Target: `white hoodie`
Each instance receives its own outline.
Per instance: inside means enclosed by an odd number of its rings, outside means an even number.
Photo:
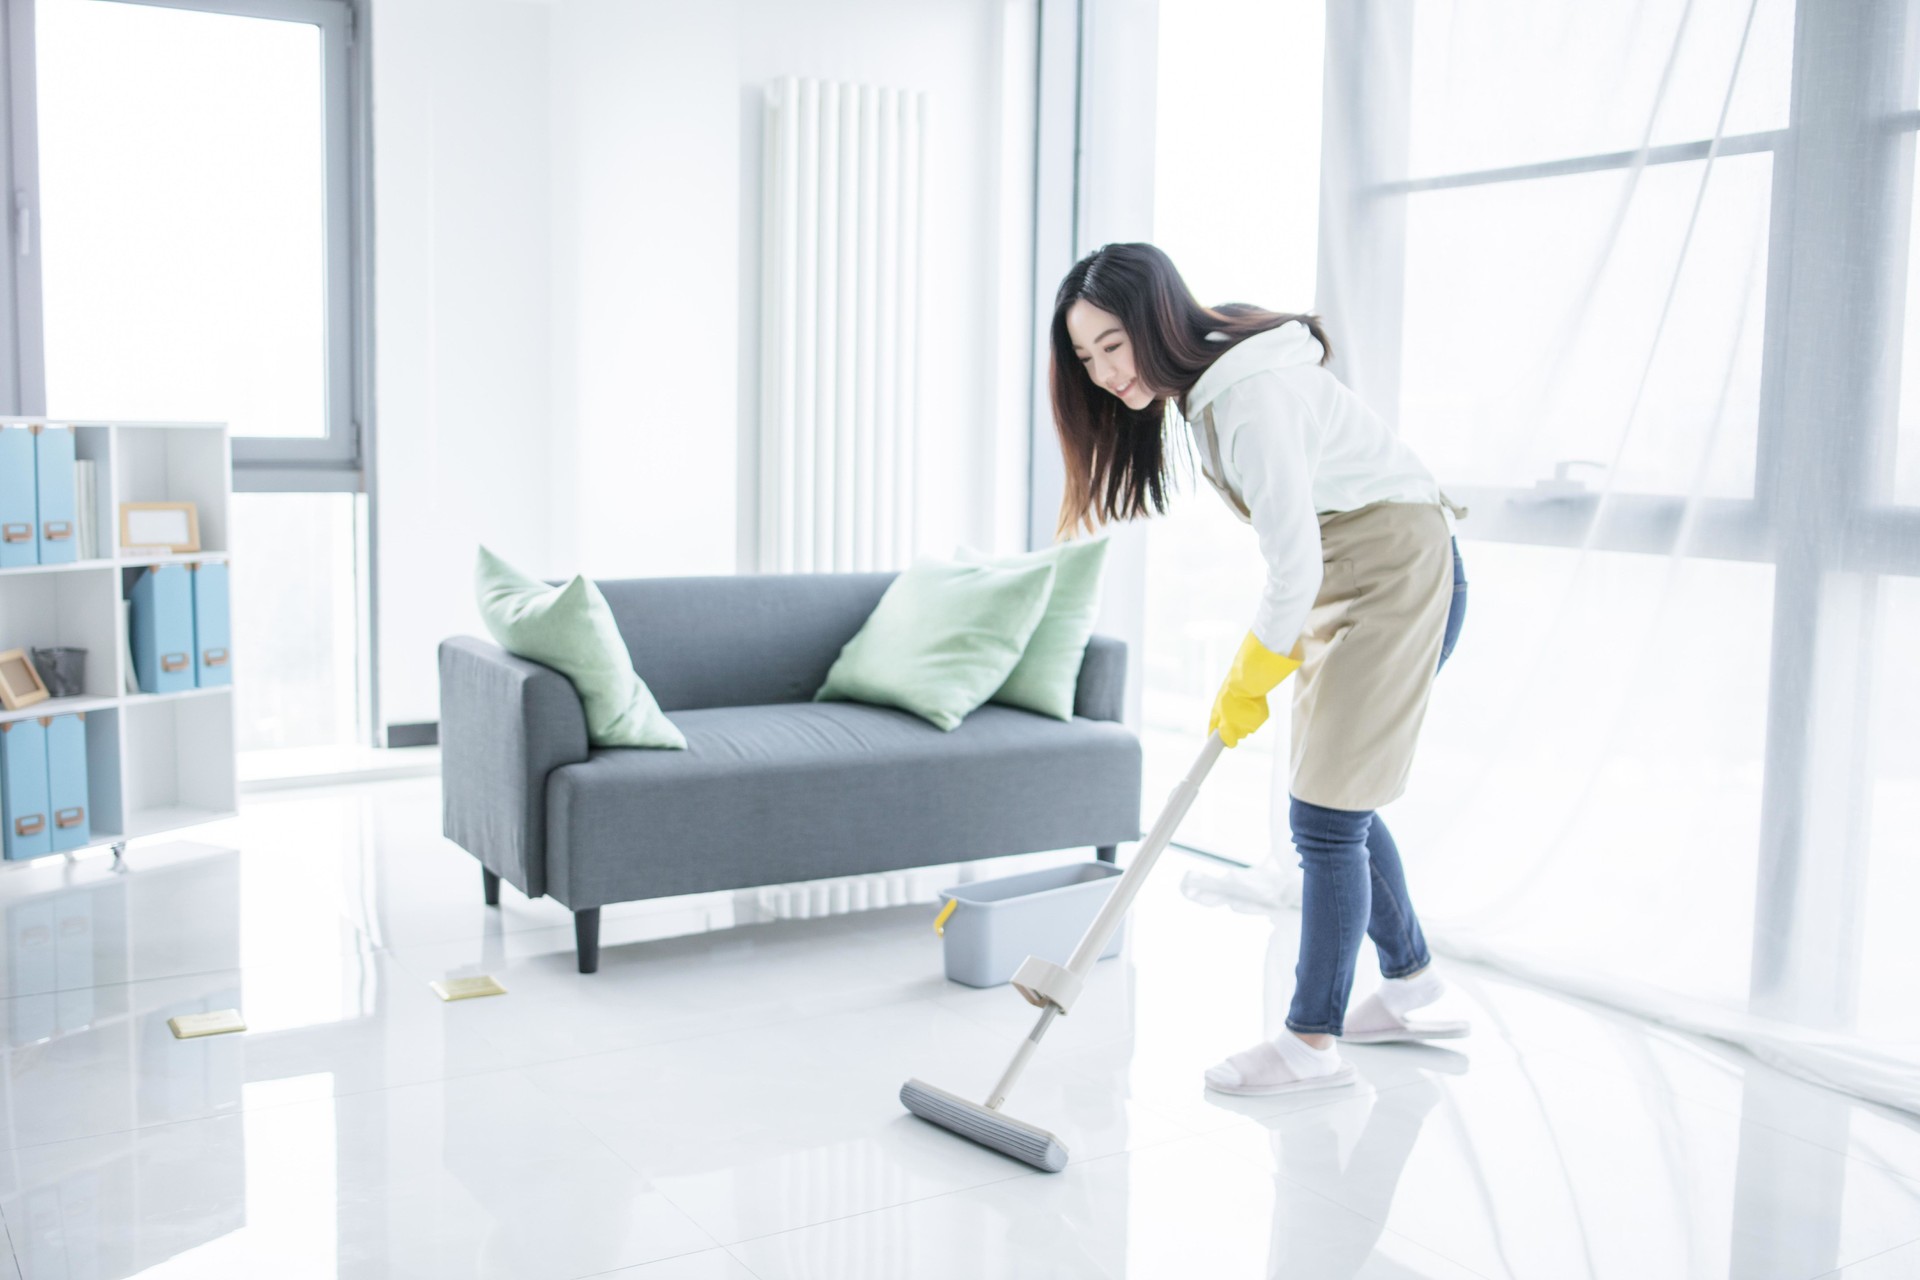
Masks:
[[[1319,514],[1349,511],[1378,502],[1441,503],[1435,478],[1387,424],[1319,364],[1324,350],[1303,322],[1294,321],[1237,343],[1206,371],[1185,398],[1184,410],[1206,477],[1257,534],[1268,577],[1251,631],[1268,650],[1285,655],[1294,648],[1322,583]]]

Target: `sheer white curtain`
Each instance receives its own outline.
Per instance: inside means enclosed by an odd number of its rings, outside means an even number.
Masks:
[[[1920,967],[1909,938],[1920,908],[1920,274],[1913,193],[1920,1],[1653,0],[1630,6],[1345,0],[1326,6],[1317,291],[1338,355],[1333,368],[1389,417],[1472,513],[1460,528],[1472,599],[1462,644],[1437,686],[1411,793],[1389,811],[1435,946],[1740,1045],[1796,1073],[1920,1112]],[[1260,122],[1241,119],[1242,152],[1260,148]],[[1250,235],[1234,243],[1250,259],[1274,250]]]

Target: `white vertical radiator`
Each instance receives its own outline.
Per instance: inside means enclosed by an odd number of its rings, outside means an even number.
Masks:
[[[760,427],[759,566],[762,572],[852,571],[904,567],[913,553],[920,312],[925,94],[791,77],[776,81],[768,90],[763,263],[762,401]]]

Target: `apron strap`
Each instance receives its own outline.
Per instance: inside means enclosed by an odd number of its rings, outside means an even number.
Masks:
[[[1243,520],[1250,521],[1251,513],[1243,498],[1225,480],[1218,438],[1213,415],[1213,405],[1207,404],[1193,423],[1202,453],[1202,470],[1205,477],[1239,515]]]

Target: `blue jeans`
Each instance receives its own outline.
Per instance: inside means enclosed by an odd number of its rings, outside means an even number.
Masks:
[[[1376,812],[1329,809],[1291,797],[1290,826],[1304,873],[1301,938],[1294,993],[1286,1024],[1293,1032],[1340,1035],[1363,933],[1374,940],[1383,976],[1401,978],[1426,966],[1432,957],[1409,898],[1398,849],[1387,826]],[[1440,656],[1442,668],[1455,648],[1467,608],[1467,584],[1456,540],[1454,547],[1454,589]]]

